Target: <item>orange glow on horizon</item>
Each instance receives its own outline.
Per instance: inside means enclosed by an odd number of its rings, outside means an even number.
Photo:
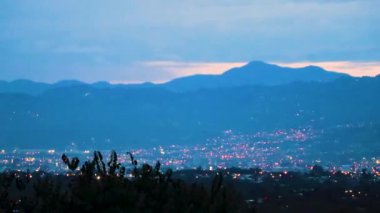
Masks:
[[[360,62],[340,61],[329,61],[325,62],[296,62],[292,63],[278,62],[279,63],[273,62],[276,64],[280,66],[284,66],[294,68],[298,68],[305,67],[311,65],[318,66],[325,69],[329,71],[334,71],[348,74],[352,76],[358,77],[369,76],[376,76],[380,74],[380,62]]]
[[[164,83],[177,78],[194,75],[203,75],[207,74],[214,75],[219,75],[230,69],[243,66],[249,62],[195,62],[173,61],[148,61],[139,63],[138,66],[142,69],[148,69],[154,72],[161,72],[167,74],[162,76],[162,78],[154,80],[153,83]],[[300,68],[312,65],[317,66],[329,71],[333,71],[348,74],[355,77],[372,76],[376,76],[380,74],[380,62],[372,61],[374,62],[363,62],[341,61],[326,61],[324,62],[268,62],[270,63],[285,67]],[[120,80],[109,81],[114,84],[135,84],[142,83],[145,81],[133,80],[126,81]]]

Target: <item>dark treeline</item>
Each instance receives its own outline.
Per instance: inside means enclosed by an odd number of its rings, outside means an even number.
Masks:
[[[112,152],[108,163],[104,162],[101,152],[95,151],[93,160],[85,162],[79,171],[79,159],[75,157],[71,159],[63,154],[62,159],[71,171],[66,174],[55,175],[50,173],[9,171],[0,174],[0,212],[65,212],[69,211],[80,212],[249,212],[254,209],[249,209],[245,201],[232,190],[225,186],[223,182],[223,175],[219,173],[214,174],[211,186],[195,183],[186,183],[181,179],[173,178],[173,171],[168,168],[164,174],[161,170],[161,165],[158,161],[154,167],[147,164],[139,165],[130,152],[131,164],[127,168],[118,163],[116,152]]]
[[[95,150],[93,159],[82,164],[81,169],[79,159],[75,157],[71,159],[63,154],[62,159],[70,171],[65,174],[54,174],[41,172],[28,172],[8,171],[0,174],[0,212],[51,212],[52,210],[60,212],[70,211],[95,212],[380,212],[380,178],[366,169],[358,173],[350,172],[330,172],[317,165],[306,173],[286,171],[278,172],[263,171],[259,168],[245,169],[233,168],[216,171],[205,170],[201,169],[173,171],[169,169],[162,171],[160,161],[154,166],[146,164],[139,165],[132,153],[128,153],[130,157],[130,162],[123,166],[118,161],[116,152],[112,151],[108,162],[104,162],[102,154]]]
[[[258,168],[247,169],[231,168],[223,170],[224,178],[224,185],[228,188],[232,188],[240,194],[249,206],[257,212],[364,212],[380,212],[380,180],[379,173],[371,172],[365,169],[358,173],[343,171],[330,172],[325,170],[320,166],[316,165],[308,172],[280,171],[274,172],[264,171]],[[206,185],[211,184],[212,178],[218,171],[198,170],[184,170],[176,172],[174,176],[180,178],[188,183],[195,182]]]

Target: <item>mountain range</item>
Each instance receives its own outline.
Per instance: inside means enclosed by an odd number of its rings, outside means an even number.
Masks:
[[[259,61],[252,61],[244,66],[231,69],[220,75],[194,75],[175,79],[165,83],[159,84],[148,83],[138,84],[113,84],[103,81],[89,84],[75,80],[64,80],[52,84],[35,82],[28,80],[18,80],[10,82],[0,81],[0,93],[22,93],[34,95],[38,95],[52,89],[86,85],[95,88],[149,88],[154,87],[167,89],[171,91],[182,92],[195,91],[201,89],[210,89],[257,85],[264,86],[270,86],[286,84],[299,81],[306,82],[314,81],[315,82],[326,82],[348,75],[341,73],[327,71],[319,67],[314,66],[310,66],[302,68],[293,68],[281,67],[273,64],[269,64]]]
[[[307,126],[321,130],[330,129],[343,125],[353,125],[364,126],[371,136],[360,141],[371,147],[379,147],[378,142],[380,138],[380,76],[374,77],[354,78],[344,74],[326,71],[320,68],[311,66],[298,69],[286,68],[260,62],[252,62],[242,67],[232,69],[220,75],[198,75],[181,78],[162,84],[115,85],[104,82],[89,84],[76,81],[64,81],[53,84],[36,83],[24,80],[0,83],[0,146],[10,148],[62,148],[73,147],[90,149],[97,148],[118,148],[141,147],[174,144],[192,144],[203,143],[208,138],[217,136],[229,129],[247,134],[262,131],[270,131],[278,129],[301,128]]]
[[[163,87],[173,91],[193,91],[201,88],[205,88],[209,89],[233,87],[258,85],[263,86],[270,86],[281,85],[296,82],[327,82],[348,75],[340,73],[328,71],[316,66],[311,66],[300,68],[295,68],[281,67],[273,64],[269,64],[259,61],[253,61],[241,67],[231,69],[220,75],[196,75],[175,79],[169,82],[162,84]]]

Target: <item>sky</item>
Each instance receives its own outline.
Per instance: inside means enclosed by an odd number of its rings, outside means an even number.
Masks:
[[[0,0],[0,80],[27,79],[44,82],[54,82],[66,79],[75,79],[87,82],[106,81],[121,83],[152,82],[164,82],[174,78],[195,74],[218,74],[230,68],[242,65],[254,59],[292,67],[305,66],[311,64],[321,66],[329,70],[345,72],[355,76],[373,76],[380,73],[380,4],[380,0],[191,0],[114,0],[110,1],[96,0],[67,0],[63,1],[51,0]]]

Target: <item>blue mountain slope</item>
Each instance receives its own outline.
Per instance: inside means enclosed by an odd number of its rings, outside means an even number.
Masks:
[[[196,75],[175,79],[169,82],[161,84],[146,83],[138,84],[111,84],[107,82],[98,82],[90,84],[74,80],[67,80],[58,82],[53,84],[39,83],[27,80],[19,80],[10,82],[0,81],[0,93],[23,93],[33,95],[38,95],[52,89],[70,87],[74,87],[86,85],[95,88],[151,88],[158,87],[180,92],[195,91],[199,89],[224,88],[243,86],[267,86],[282,85],[298,81],[303,82],[315,81],[316,82],[327,82],[347,75],[342,73],[330,72],[318,67],[312,66],[301,68],[291,68],[283,67],[258,61],[253,61],[244,66],[231,69],[220,75]]]
[[[217,135],[227,129],[232,129],[239,132],[252,133],[259,131],[268,131],[311,126],[317,129],[325,129],[339,125],[352,124],[369,124],[368,130],[374,133],[374,137],[356,141],[361,144],[364,140],[378,148],[380,119],[380,76],[375,78],[342,78],[329,82],[301,82],[275,86],[250,86],[201,90],[190,92],[178,93],[159,88],[95,88],[88,85],[53,89],[37,96],[22,94],[0,93],[0,147],[37,148],[64,148],[73,142],[82,147],[88,149],[90,145],[107,149],[111,147],[135,147],[177,144],[197,144]]]
[[[23,93],[35,95],[35,94],[39,94],[47,90],[52,85],[45,83],[41,83],[28,80],[27,80],[19,79],[21,80],[17,80],[9,82],[4,81],[0,81],[0,93]]]
[[[253,85],[268,86],[281,85],[299,81],[309,82],[307,81],[325,82],[333,80],[343,76],[348,76],[345,74],[327,71],[319,67],[314,66],[310,66],[302,68],[293,68],[283,67],[258,61],[253,61],[244,66],[231,69],[220,75],[197,75],[175,79],[167,83],[160,85],[163,87],[175,91],[187,91],[196,90],[204,88],[208,89],[213,88],[233,87],[240,86],[248,86]]]

